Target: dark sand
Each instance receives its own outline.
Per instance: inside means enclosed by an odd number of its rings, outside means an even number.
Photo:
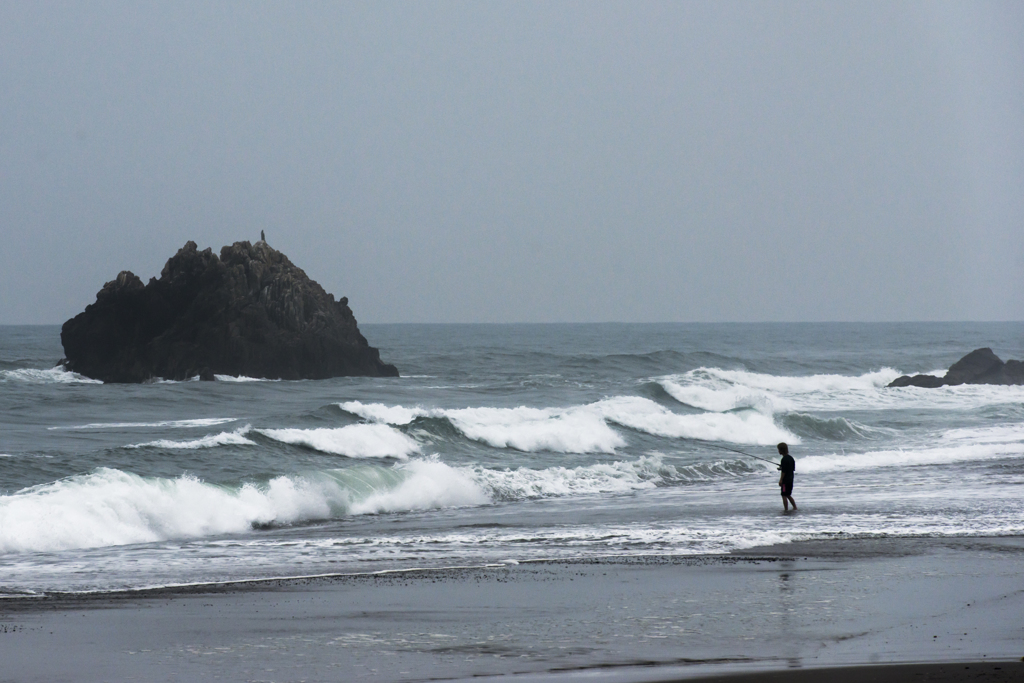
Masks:
[[[909,682],[950,683],[965,681],[975,681],[992,683],[1006,681],[1018,682],[1024,680],[1024,662],[958,662],[957,663],[907,664],[856,666],[838,668],[804,669],[762,672],[695,679],[685,679],[692,682],[703,681],[718,683],[816,683],[824,681],[831,683],[905,683]]]
[[[940,539],[838,540],[764,548],[728,556],[693,558],[637,558],[440,570],[182,588],[96,596],[55,596],[0,601],[0,681],[256,681],[445,680],[500,676],[516,681],[658,681],[728,676],[730,681],[1024,681],[1024,538],[993,539]]]

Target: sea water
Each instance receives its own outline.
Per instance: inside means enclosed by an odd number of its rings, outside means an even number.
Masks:
[[[980,386],[886,389],[899,374],[942,371],[971,349],[987,345],[1003,358],[1024,358],[1024,323],[936,323],[932,324],[365,325],[362,332],[403,377],[285,381],[219,376],[217,382],[156,382],[138,385],[105,384],[62,371],[58,326],[0,327],[0,595],[69,591],[101,591],[204,582],[621,555],[701,555],[807,539],[1024,535],[1024,387]],[[776,442],[789,442],[798,467],[794,492],[800,512],[783,514],[775,465],[755,458],[777,459]]]

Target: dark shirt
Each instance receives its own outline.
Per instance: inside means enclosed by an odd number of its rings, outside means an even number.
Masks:
[[[788,454],[783,456],[780,465],[780,469],[784,476],[788,478],[792,478],[795,472],[795,460]]]

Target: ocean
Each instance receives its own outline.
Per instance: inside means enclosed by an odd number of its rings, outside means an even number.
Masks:
[[[1024,359],[1024,323],[832,324],[363,325],[362,332],[402,377],[263,382],[248,378],[107,385],[62,371],[59,326],[0,326],[0,595],[107,591],[210,582],[615,556],[708,555],[803,540],[896,537],[1016,536],[1024,534],[1024,387],[988,386],[886,389],[897,375],[942,371],[972,349],[989,345],[1002,359]],[[796,460],[796,513],[783,514],[774,465],[779,441],[788,442]]]

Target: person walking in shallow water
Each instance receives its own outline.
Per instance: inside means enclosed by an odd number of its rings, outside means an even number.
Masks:
[[[795,461],[793,457],[789,455],[788,445],[783,442],[777,445],[778,452],[782,457],[779,467],[781,473],[779,483],[784,507],[784,511],[788,511],[791,503],[794,510],[797,511],[797,506],[792,496],[792,491],[794,482],[795,468]]]

